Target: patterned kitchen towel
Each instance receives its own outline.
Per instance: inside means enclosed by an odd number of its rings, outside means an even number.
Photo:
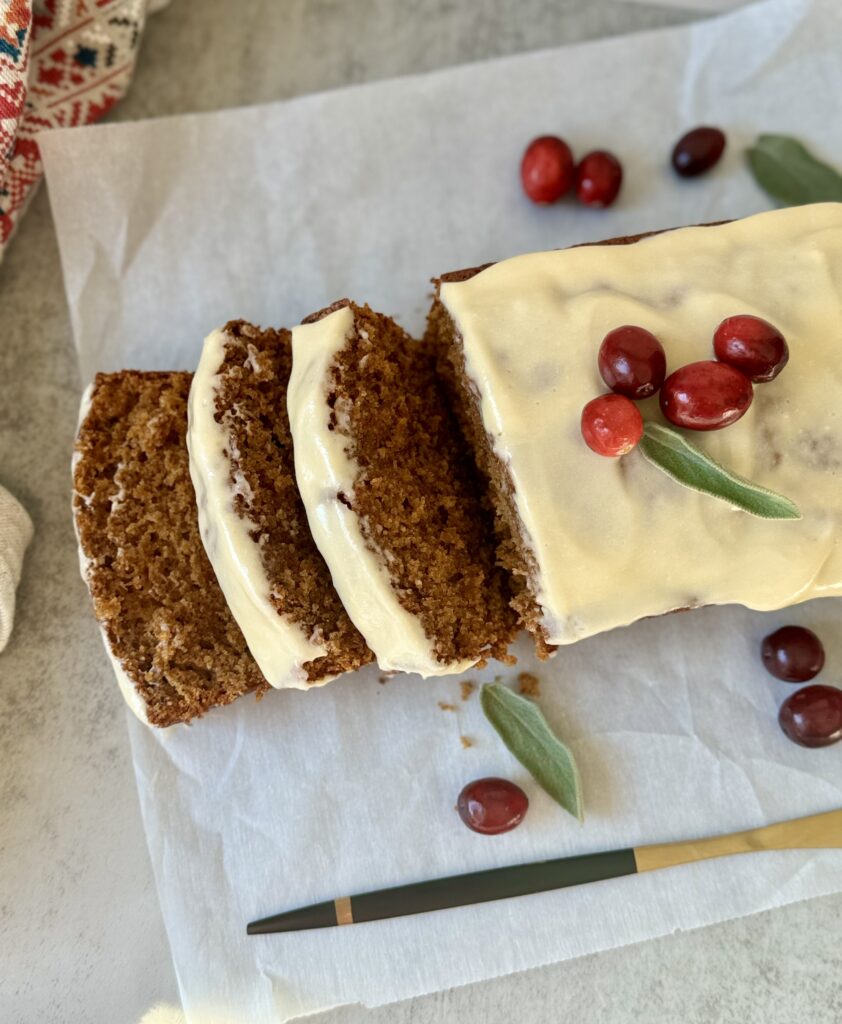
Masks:
[[[131,78],[147,12],[165,6],[160,0],[55,0],[0,0],[0,259],[43,174],[36,134],[47,129],[87,124],[99,119],[124,95]]]
[[[33,527],[29,515],[14,497],[0,485],[0,653],[5,648],[11,632],[15,607],[15,593],[20,577],[24,553],[33,533]]]

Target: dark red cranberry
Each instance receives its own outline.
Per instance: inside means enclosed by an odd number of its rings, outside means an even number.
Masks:
[[[830,745],[842,739],[842,690],[821,684],[812,684],[790,695],[782,704],[779,715],[779,722],[785,734],[796,743],[808,747],[821,747]]]
[[[576,169],[576,191],[578,199],[588,206],[607,207],[615,201],[621,186],[623,174],[622,166],[617,158],[607,151],[594,151],[584,156]]]
[[[614,329],[606,335],[599,350],[598,365],[603,381],[615,392],[635,400],[645,399],[656,393],[663,383],[666,373],[666,358],[663,347],[653,334],[639,326],[625,325]]]
[[[720,160],[726,144],[726,138],[723,132],[715,127],[701,126],[688,132],[677,141],[672,153],[672,164],[677,173],[684,177],[694,177],[711,169]]]
[[[510,781],[501,778],[490,777],[472,781],[464,787],[458,796],[457,809],[463,822],[472,830],[482,834],[493,835],[508,831],[519,825],[525,816],[529,805],[528,797],[522,789]]]
[[[734,423],[742,417],[751,405],[753,394],[752,382],[736,369],[724,363],[708,360],[688,364],[675,371],[665,381],[660,392],[660,406],[666,418],[676,426],[701,431],[720,429]]]
[[[624,396],[612,393],[595,398],[585,405],[581,418],[581,432],[586,443],[596,453],[604,456],[618,457],[628,453],[637,445],[642,436],[644,423],[639,410],[634,402]]]
[[[786,682],[801,683],[813,679],[823,668],[825,661],[825,653],[821,640],[813,631],[801,626],[791,625],[782,627],[764,638],[761,647],[761,655],[764,666],[775,677]]]
[[[521,176],[524,192],[534,202],[540,204],[554,203],[570,190],[575,178],[575,163],[571,149],[563,140],[555,136],[543,136],[533,140],[524,153],[521,164]]]
[[[779,330],[767,321],[752,315],[745,314],[729,317],[722,321],[714,335],[714,350],[718,359],[733,366],[755,383],[763,383],[773,380],[787,364],[789,357],[787,342]]]

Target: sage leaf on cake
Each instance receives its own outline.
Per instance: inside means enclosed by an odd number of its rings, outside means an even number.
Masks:
[[[752,515],[762,518],[792,520],[802,518],[798,507],[788,498],[749,481],[727,469],[697,447],[678,431],[660,424],[650,422],[645,425],[643,436],[638,447],[645,459],[682,485],[721,500]]]
[[[784,205],[798,205],[821,202],[842,201],[842,176],[837,170],[813,156],[803,144],[796,139],[785,135],[765,134],[758,137],[754,145],[747,150],[747,157],[752,172],[759,185],[772,197]]]
[[[484,684],[480,695],[482,710],[511,753],[530,773],[539,785],[563,808],[583,823],[584,816],[580,777],[573,755],[565,745],[554,735],[540,709],[534,702],[516,694],[510,688],[498,683]]]

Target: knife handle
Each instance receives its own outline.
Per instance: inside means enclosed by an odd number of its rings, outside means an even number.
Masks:
[[[531,864],[499,868],[391,888],[350,897],[350,914],[354,923],[466,905],[541,892],[632,874],[636,871],[634,851],[630,848],[613,851],[561,858]]]

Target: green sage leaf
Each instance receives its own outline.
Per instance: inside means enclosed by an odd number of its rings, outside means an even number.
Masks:
[[[660,424],[650,422],[645,425],[643,437],[638,446],[645,459],[679,483],[689,488],[722,500],[752,515],[768,519],[800,519],[801,515],[797,506],[788,498],[755,484],[728,470],[698,448],[676,430]]]
[[[758,137],[754,145],[747,150],[747,158],[752,172],[759,185],[778,202],[789,206],[831,201],[842,201],[842,175],[833,168],[814,157],[799,140],[783,135],[765,134]]]
[[[542,788],[563,808],[583,823],[584,817],[580,778],[573,756],[567,747],[553,734],[540,709],[535,703],[513,692],[510,688],[498,683],[484,684],[480,695],[482,710],[513,756],[526,768]]]

